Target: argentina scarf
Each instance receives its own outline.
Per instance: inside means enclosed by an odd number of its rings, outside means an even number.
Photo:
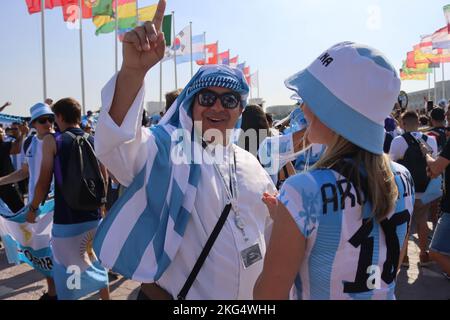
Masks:
[[[246,106],[249,89],[242,71],[226,66],[203,66],[194,76],[157,126],[152,129],[157,150],[154,159],[148,159],[143,169],[134,178],[133,182],[116,202],[97,230],[94,240],[94,250],[101,264],[131,279],[142,282],[153,282],[159,279],[174,258],[180,245],[195,202],[197,187],[200,177],[200,165],[190,156],[201,150],[201,145],[194,140],[192,113],[191,109],[196,94],[204,88],[213,87],[227,88],[240,94],[242,107]],[[188,161],[173,162],[172,153]],[[176,129],[181,129],[183,134],[172,135]],[[240,128],[240,122],[235,126]]]

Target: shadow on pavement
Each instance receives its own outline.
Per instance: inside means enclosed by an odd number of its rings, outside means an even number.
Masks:
[[[45,277],[37,271],[33,269],[16,275],[12,277],[0,280],[0,286],[4,286],[9,287],[15,290],[25,287],[33,283],[38,282],[45,279]]]
[[[450,299],[450,281],[446,280],[442,274],[439,268],[436,264],[434,264],[428,267],[418,267],[418,273],[415,281],[408,276],[408,269],[402,268],[397,277],[396,296],[398,300],[445,300]]]
[[[0,300],[4,300],[11,297],[20,295],[24,293],[28,293],[44,289],[44,286],[40,285],[36,285],[36,286],[26,288],[19,290],[15,290],[0,297]],[[23,299],[15,299],[18,300],[25,300]]]

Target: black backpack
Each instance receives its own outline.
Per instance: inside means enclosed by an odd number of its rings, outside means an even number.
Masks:
[[[69,158],[67,164],[66,170],[63,176],[63,182],[61,188],[64,199],[70,208],[77,211],[92,211],[96,210],[106,203],[106,197],[105,182],[101,174],[100,166],[92,146],[88,139],[90,134],[86,134],[77,136],[67,130],[65,133],[72,137],[73,140]]]
[[[421,149],[418,141],[410,133],[406,133],[401,136],[406,140],[408,147],[402,160],[397,161],[407,168],[410,172],[414,182],[416,192],[424,192],[426,189],[430,180],[428,176],[426,171],[427,165],[426,158]],[[422,139],[426,142],[427,140],[427,136],[422,134]]]
[[[432,132],[436,135],[436,138],[438,147],[438,151],[442,151],[445,145],[447,140],[446,133],[446,129],[443,127],[436,127],[438,128],[433,128],[429,131]]]

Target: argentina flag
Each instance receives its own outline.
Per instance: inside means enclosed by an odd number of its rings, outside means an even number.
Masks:
[[[99,221],[96,220],[82,223],[65,225],[61,224],[55,224],[53,225],[51,246],[54,258],[54,262],[53,275],[55,282],[57,294],[59,300],[75,300],[108,286],[108,273],[106,269],[100,265],[93,251],[92,245]]]
[[[53,221],[54,199],[50,196],[48,200],[39,207],[36,223],[31,224],[26,221],[26,215],[28,211],[27,205],[17,213],[13,213],[5,203],[0,198],[0,235],[3,241],[9,263],[19,264],[24,262],[48,277],[52,277],[53,261],[52,253],[50,247],[51,232]]]

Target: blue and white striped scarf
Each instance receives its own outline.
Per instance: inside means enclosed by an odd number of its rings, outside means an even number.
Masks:
[[[194,148],[202,148],[194,141],[192,111],[193,102],[197,93],[204,88],[213,87],[227,88],[241,95],[241,106],[245,108],[249,90],[243,74],[240,70],[224,66],[203,66],[194,76],[157,126],[152,129],[157,150],[154,160],[150,159],[141,171],[135,177],[132,183],[114,205],[98,229],[94,241],[94,251],[103,265],[131,279],[142,282],[153,282],[159,279],[174,258],[182,241],[186,227],[194,207],[196,193],[201,171],[200,164],[193,162],[189,156]],[[184,154],[190,161],[175,165],[170,158],[174,150],[180,154]],[[176,139],[170,137],[175,129],[183,129],[185,134]],[[240,128],[240,120],[235,127]]]

